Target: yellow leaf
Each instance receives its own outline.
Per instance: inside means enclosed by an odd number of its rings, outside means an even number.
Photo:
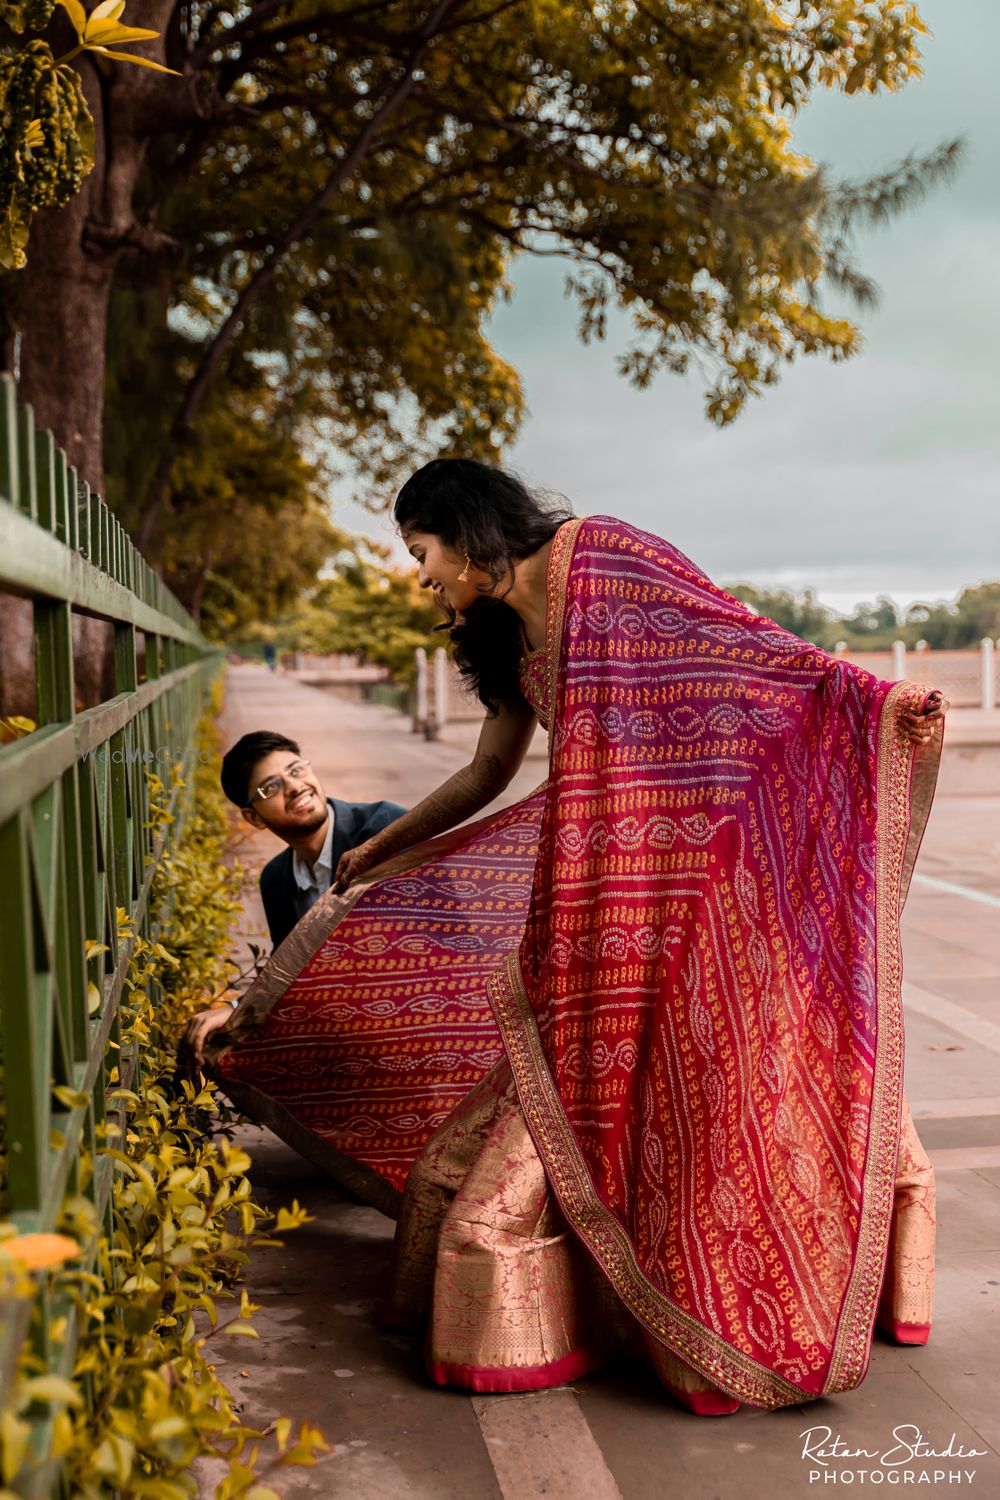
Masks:
[[[102,1000],[101,993],[96,984],[91,981],[88,985],[87,993],[88,1007],[88,1014],[93,1015],[100,1011]]]
[[[79,0],[58,0],[68,14],[77,33],[78,37],[82,40],[86,29],[87,21],[87,16],[83,6]]]
[[[76,1240],[64,1235],[49,1233],[29,1233],[8,1238],[0,1242],[0,1252],[11,1256],[29,1269],[42,1269],[59,1264],[81,1253],[81,1247]]]
[[[90,1101],[90,1095],[65,1086],[53,1086],[52,1092],[56,1099],[68,1109],[86,1106]]]
[[[297,1200],[294,1200],[290,1210],[283,1207],[279,1209],[275,1226],[276,1232],[281,1232],[296,1228],[307,1223],[314,1222],[314,1217],[299,1205]]]
[[[81,1408],[84,1404],[82,1394],[73,1383],[63,1377],[53,1374],[48,1374],[27,1380],[22,1388],[24,1393],[30,1400],[68,1405]]]
[[[58,1458],[68,1452],[74,1441],[74,1428],[72,1420],[66,1411],[60,1409],[53,1415],[51,1450],[54,1457]]]
[[[101,0],[91,13],[90,20],[92,21],[106,18],[117,20],[125,9],[125,0]]]
[[[4,1472],[7,1478],[13,1479],[21,1468],[27,1454],[31,1431],[29,1424],[17,1417],[8,1406],[0,1415],[0,1448],[2,1448]]]
[[[97,956],[98,954],[110,951],[107,945],[99,943],[96,940],[90,939],[85,940],[85,951],[87,959]]]
[[[149,1436],[156,1442],[182,1435],[189,1430],[188,1420],[178,1416],[168,1416],[153,1423],[149,1430]]]
[[[236,1320],[224,1326],[221,1331],[225,1333],[257,1339],[260,1337],[259,1332],[249,1324],[240,1320]]]
[[[87,50],[99,53],[114,59],[132,63],[175,76],[184,76],[176,70],[173,70],[148,59],[111,50],[103,46],[88,46]]]
[[[85,38],[88,43],[92,40],[125,44],[136,41],[156,38],[160,33],[154,30],[122,26],[112,19],[96,19],[92,16],[88,22]]]
[[[10,730],[16,738],[32,732],[37,728],[35,721],[23,716],[11,715],[0,719],[0,724]],[[40,124],[36,120],[32,125]],[[29,132],[33,126],[29,125]]]

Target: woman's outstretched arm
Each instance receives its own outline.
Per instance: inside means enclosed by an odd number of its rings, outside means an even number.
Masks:
[[[344,853],[335,872],[334,889],[341,891],[367,871],[398,852],[447,831],[484,809],[508,786],[524,760],[536,722],[534,712],[524,699],[502,704],[496,717],[485,719],[474,758],[408,812],[362,844]]]

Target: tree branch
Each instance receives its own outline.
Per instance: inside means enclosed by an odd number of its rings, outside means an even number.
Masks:
[[[238,43],[241,50],[239,59],[230,59],[230,66],[241,64],[264,52],[270,52],[276,42],[285,42],[309,35],[339,36],[346,31],[355,36],[359,28],[343,25],[351,20],[391,8],[398,0],[378,0],[372,4],[347,10],[328,11],[295,20],[268,29],[265,23],[288,4],[288,0],[265,0],[264,4],[257,4],[244,20],[200,44],[194,51],[195,66],[206,66],[216,54]],[[384,32],[370,32],[381,42],[393,40],[392,36]],[[418,33],[399,33],[401,44]]]
[[[166,500],[177,449],[201,408],[208,389],[247,314],[273,280],[287,253],[324,211],[373,146],[384,122],[391,118],[413,92],[422,60],[449,12],[459,0],[440,0],[420,30],[401,76],[388,80],[382,91],[382,101],[362,130],[350,150],[343,156],[321,190],[305,205],[293,222],[275,240],[273,251],[255,271],[216,335],[205,350],[173,422],[151,488],[148,505],[138,541],[141,550],[147,546],[155,524]]]
[[[85,247],[107,251],[131,249],[154,255],[179,253],[183,247],[179,240],[151,226],[142,224],[134,220],[122,228],[90,219],[84,224],[83,239]]]

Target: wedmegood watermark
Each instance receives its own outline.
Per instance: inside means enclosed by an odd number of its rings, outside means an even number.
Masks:
[[[954,1432],[943,1447],[934,1447],[916,1424],[902,1424],[893,1428],[888,1446],[881,1448],[851,1447],[828,1426],[813,1426],[800,1433],[803,1443],[801,1458],[810,1464],[808,1481],[810,1485],[874,1486],[887,1485],[917,1486],[944,1484],[972,1485],[977,1470],[967,1466],[967,1461],[987,1456],[987,1450],[968,1448],[959,1443]]]
[[[145,765],[169,763],[183,759],[184,752],[165,746],[160,746],[153,749],[146,747],[134,747],[130,749],[116,749],[111,751],[105,746],[95,751],[90,750],[82,752],[81,761],[86,762],[92,760],[98,763],[129,764],[141,763]],[[199,750],[196,755],[200,764],[208,764],[212,758],[208,750]]]

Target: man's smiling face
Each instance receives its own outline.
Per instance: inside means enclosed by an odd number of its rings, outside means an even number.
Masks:
[[[265,827],[282,838],[297,837],[311,833],[320,828],[329,813],[323,789],[311,766],[304,766],[303,758],[287,750],[271,752],[254,764],[249,779],[248,794],[249,804],[243,816],[256,827]],[[257,789],[281,777],[281,786],[264,800],[257,793]]]

